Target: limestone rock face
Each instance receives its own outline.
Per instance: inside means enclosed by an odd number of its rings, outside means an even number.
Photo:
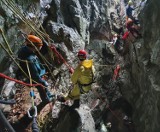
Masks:
[[[133,85],[128,85],[128,88],[125,89],[125,93],[131,93],[126,95],[125,95],[130,101],[134,108],[134,119],[136,122],[137,126],[137,131],[140,132],[158,132],[160,129],[158,122],[160,122],[159,115],[160,117],[160,92],[159,94],[160,89],[160,85],[159,81],[160,77],[160,43],[159,39],[160,39],[159,35],[160,29],[160,14],[159,10],[160,2],[159,0],[148,0],[142,12],[140,13],[139,18],[141,23],[143,40],[138,41],[129,47],[132,49],[130,51],[130,59],[132,64],[131,67],[130,80],[128,80],[128,82]],[[134,49],[133,45],[134,47],[135,45],[135,51]],[[136,57],[135,55],[136,52]]]
[[[38,29],[42,25],[53,40],[56,47],[68,62],[74,67],[76,66],[77,62],[76,54],[79,49],[88,48],[89,58],[94,58],[97,71],[99,85],[97,85],[99,89],[98,90],[103,92],[105,98],[107,93],[103,90],[107,89],[109,81],[108,78],[111,78],[113,72],[112,66],[118,63],[117,55],[116,53],[109,43],[112,32],[118,32],[121,30],[121,26],[125,26],[125,6],[129,0],[39,0],[29,0],[25,1],[17,0],[13,0],[15,5],[18,5],[19,11],[24,15],[26,19],[36,23],[33,24]],[[128,57],[130,61],[130,65],[124,70],[122,80],[123,84],[121,88],[122,95],[129,101],[133,108],[133,118],[136,125],[137,132],[159,132],[160,128],[159,121],[160,123],[160,94],[159,96],[160,88],[160,45],[160,11],[159,13],[160,0],[134,0],[134,5],[142,5],[136,9],[139,14],[140,9],[143,9],[139,16],[141,26],[142,38],[130,45]],[[27,34],[33,30],[29,26],[6,6],[8,0],[0,0],[0,27],[3,31],[9,44],[15,56],[18,50],[25,40],[19,31],[23,31]],[[14,78],[15,65],[12,62],[7,53],[0,47],[0,71]],[[63,89],[70,86],[69,76],[67,68],[63,65],[57,63],[54,65],[59,67],[54,69],[56,73],[61,75],[58,82],[59,89]],[[14,93],[14,90],[11,90],[11,85],[5,85],[8,90],[6,95],[10,95],[10,93]],[[0,37],[0,43],[6,46],[6,44],[3,37]],[[0,78],[1,85],[6,82],[4,79]],[[112,15],[117,13],[119,17]],[[0,91],[3,89],[0,85]],[[112,65],[110,66],[102,66],[105,65]],[[101,89],[102,85],[104,89]],[[145,1],[146,5],[144,6]]]

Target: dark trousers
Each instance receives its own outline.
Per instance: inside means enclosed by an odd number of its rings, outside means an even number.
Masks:
[[[40,86],[35,87],[38,89],[39,94],[42,101],[42,102],[46,102],[47,100],[46,93],[44,88]]]

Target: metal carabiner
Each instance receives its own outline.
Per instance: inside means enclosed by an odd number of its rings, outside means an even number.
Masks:
[[[38,107],[34,106],[30,108],[29,108],[27,112],[29,118],[33,118],[37,117],[37,108]],[[30,110],[31,110],[34,109],[34,113],[31,117]]]

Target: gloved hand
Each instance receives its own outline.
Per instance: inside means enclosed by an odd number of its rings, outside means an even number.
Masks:
[[[70,68],[69,71],[72,75],[74,71],[74,70],[71,66]]]

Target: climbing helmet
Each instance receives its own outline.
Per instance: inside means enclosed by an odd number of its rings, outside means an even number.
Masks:
[[[79,50],[78,54],[78,58],[81,60],[85,60],[87,56],[87,52],[84,50]]]
[[[128,5],[132,5],[134,3],[130,0],[129,0]]]
[[[38,37],[34,35],[28,35],[27,40],[26,38],[27,44],[28,45],[32,46],[31,42],[32,43],[37,47],[39,47],[43,46],[42,40]]]

